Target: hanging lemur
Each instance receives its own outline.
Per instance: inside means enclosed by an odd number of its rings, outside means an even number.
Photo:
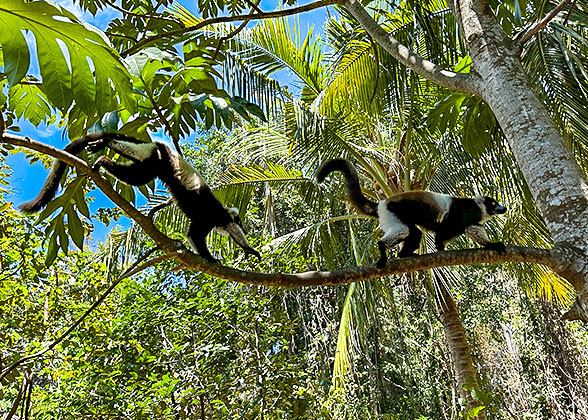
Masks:
[[[482,224],[494,215],[506,213],[506,207],[499,204],[493,199],[488,197],[464,198],[426,191],[414,191],[396,194],[377,203],[370,200],[362,193],[356,168],[346,159],[332,159],[324,163],[318,170],[316,175],[318,182],[322,182],[331,172],[339,171],[343,174],[348,197],[353,206],[361,213],[378,218],[380,227],[384,235],[378,243],[380,258],[376,264],[379,268],[385,267],[387,261],[386,250],[402,243],[402,248],[398,254],[399,257],[412,256],[419,246],[423,234],[418,226],[435,233],[435,242],[437,250],[444,250],[447,242],[464,233],[486,248],[502,253],[506,251],[503,242],[491,242]]]
[[[130,161],[121,163],[115,162],[104,156],[100,156],[92,166],[93,171],[102,167],[113,176],[124,183],[135,186],[144,185],[156,178],[160,179],[167,187],[174,200],[190,221],[187,237],[192,246],[196,249],[199,255],[212,262],[219,261],[210,254],[205,241],[206,236],[214,228],[226,235],[230,235],[247,255],[251,254],[260,259],[260,254],[250,247],[242,227],[237,208],[226,208],[214,195],[200,174],[183,159],[178,152],[160,142],[145,143],[134,138],[115,133],[84,136],[67,145],[63,150],[76,155],[86,148],[94,152],[107,147]],[[67,168],[65,163],[55,160],[39,195],[31,201],[21,205],[20,209],[26,212],[36,212],[48,204],[55,196],[61,179]]]

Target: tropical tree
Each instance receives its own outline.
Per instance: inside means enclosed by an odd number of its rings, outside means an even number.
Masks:
[[[529,69],[534,64],[530,38],[553,18],[554,12],[541,21],[542,4],[508,7],[497,4],[450,4],[451,13],[438,3],[401,5],[397,10],[374,9],[376,21],[354,0],[340,2],[361,27],[347,18],[346,26],[333,24],[331,30],[339,35],[339,59],[333,73],[326,77],[319,46],[301,46],[288,64],[295,68],[304,82],[300,101],[286,102],[275,116],[281,130],[270,131],[249,150],[262,152],[252,156],[250,165],[230,175],[237,185],[246,178],[267,183],[294,180],[310,184],[303,175],[329,156],[342,155],[355,158],[376,187],[370,194],[375,197],[410,188],[435,187],[436,182],[452,182],[452,189],[468,193],[473,188],[441,174],[451,173],[452,156],[469,177],[473,173],[495,185],[497,175],[510,174],[512,183],[499,181],[522,198],[515,203],[534,221],[540,220],[528,197],[534,198],[556,246],[552,252],[511,249],[502,257],[486,252],[395,261],[384,270],[364,269],[297,275],[248,274],[208,264],[180,247],[156,229],[151,218],[141,214],[127,201],[135,199],[132,190],[116,184],[116,190],[77,159],[8,132],[14,117],[37,115],[37,121],[50,118],[50,106],[60,110],[71,137],[118,128],[146,138],[147,129],[164,131],[177,144],[181,136],[192,134],[199,117],[208,128],[214,123],[232,128],[237,114],[249,119],[251,115],[262,116],[253,94],[246,101],[233,94],[231,85],[218,89],[214,76],[224,75],[225,83],[239,85],[228,71],[240,66],[228,57],[222,74],[213,70],[226,42],[246,60],[245,50],[235,39],[242,27],[227,29],[214,39],[206,34],[188,35],[213,23],[278,17],[334,3],[327,0],[276,12],[263,12],[253,3],[249,15],[239,16],[246,3],[236,2],[226,5],[232,16],[218,16],[225,3],[199,2],[204,20],[179,19],[168,12],[157,13],[162,3],[140,2],[107,30],[121,56],[128,58],[124,66],[103,38],[84,28],[74,16],[41,2],[29,3],[13,0],[0,9],[0,16],[9,29],[1,40],[7,83],[10,87],[6,116],[1,125],[2,141],[27,147],[59,157],[85,174],[150,235],[161,249],[190,266],[214,275],[256,284],[305,285],[349,282],[390,273],[477,261],[515,261],[544,262],[573,283],[582,304],[586,267],[582,242],[586,222],[585,177],[553,121],[570,126],[571,143],[580,162],[583,156],[581,113],[562,100],[548,112],[527,83],[519,54],[525,50]],[[563,97],[562,80],[573,81],[575,102],[581,104],[584,83],[581,60],[584,4],[574,5],[558,32],[546,42],[567,58],[563,78],[536,77],[534,87],[544,98]],[[85,178],[78,178],[69,184],[66,195],[41,215],[45,218],[61,208],[52,223],[48,263],[56,258],[58,248],[68,250],[68,234],[79,247],[84,237],[78,213],[88,216],[83,197],[87,187]],[[525,180],[503,160],[489,154],[490,171],[474,171],[476,161],[441,142],[431,145],[418,140],[442,133],[441,141],[451,139],[459,117],[463,116],[464,146],[473,155],[483,155],[489,147],[504,147],[494,122],[499,122]],[[20,59],[27,49],[20,29],[31,30],[36,37],[42,81],[29,77],[22,83],[29,61]],[[269,149],[279,158],[281,150],[300,152],[302,173],[259,161]],[[268,79],[257,74],[261,71],[271,72],[281,67],[254,51],[251,60],[260,60],[249,74],[253,82]],[[416,124],[442,91],[439,87],[457,91],[432,109],[430,125]],[[365,261],[360,248],[351,255],[331,246],[332,255],[344,260]],[[321,224],[314,230],[333,243],[339,243],[330,222]],[[511,40],[508,35],[525,21],[516,11],[523,10],[533,24]],[[526,238],[547,242],[540,221]],[[284,25],[268,23],[262,30],[284,38]],[[424,28],[422,38],[412,38],[416,32],[406,31],[406,22],[416,22]],[[277,92],[275,83],[258,84],[255,92]],[[110,78],[96,63],[109,62],[116,70]],[[307,200],[316,204],[321,192],[311,187]],[[361,61],[378,63],[366,72],[354,72],[355,67],[365,69]],[[289,46],[275,39],[264,40],[271,48]],[[382,111],[402,109],[393,118],[381,117]],[[308,230],[282,239],[311,238]],[[83,2],[93,12],[105,2]],[[325,241],[305,240],[326,251]],[[177,42],[184,42],[181,55],[172,46]],[[540,36],[536,38],[536,51],[543,53]],[[419,73],[422,79],[404,70],[403,65]],[[537,157],[542,162],[553,160],[553,165],[536,164]],[[70,56],[62,53],[60,42],[65,44]],[[376,114],[365,124],[365,112]],[[460,378],[471,378],[466,368]],[[349,80],[360,89],[349,89]],[[265,197],[270,203],[271,187]],[[555,11],[569,3],[564,0]],[[450,296],[442,288],[440,296]],[[374,40],[366,39],[364,29]],[[399,59],[401,67],[389,58]]]
[[[426,187],[457,193],[480,193],[464,185],[472,176],[487,188],[500,180],[500,186],[516,211],[503,229],[507,233],[515,223],[530,234],[521,244],[548,244],[549,239],[534,207],[520,197],[530,196],[519,172],[513,170],[512,157],[502,141],[502,132],[495,128],[495,121],[486,104],[470,95],[453,95],[441,100],[445,93],[425,80],[400,76],[404,73],[390,56],[376,61],[383,68],[381,95],[375,96],[372,86],[379,87],[378,70],[366,65],[381,53],[368,39],[362,39],[363,30],[347,20],[345,25],[336,21],[329,22],[327,31],[336,58],[329,64],[336,69],[327,79],[325,71],[315,64],[320,57],[317,53],[308,53],[315,59],[295,60],[301,53],[290,40],[286,23],[266,23],[232,37],[231,52],[239,54],[246,71],[289,67],[303,84],[301,99],[319,113],[289,108],[296,114],[263,135],[265,145],[274,132],[281,131],[281,135],[274,138],[277,143],[290,133],[304,133],[304,126],[320,127],[321,132],[310,140],[294,136],[290,141],[303,149],[287,157],[297,167],[308,165],[309,156],[343,155],[348,154],[357,158],[378,188],[371,196],[377,196],[378,190],[387,192]],[[406,43],[415,40],[414,50],[421,44],[429,46],[438,43],[440,38],[454,40],[448,43],[445,54],[437,53],[436,58],[450,64],[465,53],[453,25],[445,20],[453,18],[446,9],[434,10],[435,15],[423,29],[418,24],[426,11],[418,8],[414,11],[404,10],[386,16],[394,24],[392,33]],[[439,292],[440,310],[456,367],[459,386],[472,405],[475,401],[469,391],[476,387],[476,376],[455,303],[449,294],[445,284],[441,282],[431,289]],[[337,380],[347,370],[352,302],[358,289],[353,285],[345,302],[334,373]],[[383,109],[396,109],[401,118],[396,137],[385,141],[386,133],[381,133]],[[264,154],[258,138],[262,130],[254,128],[240,136],[238,146],[250,150],[259,145],[258,160],[276,158],[273,154]],[[552,277],[546,277],[544,272],[531,271],[521,278],[532,280],[525,284],[533,290],[547,278],[556,283],[543,283],[547,290],[554,285],[565,294],[567,287]],[[304,229],[296,233],[296,239],[305,244],[321,242],[315,229]],[[379,139],[380,156],[372,154],[369,161],[362,158],[368,153],[353,148],[359,143],[368,150],[374,147],[373,137]],[[334,109],[347,109],[344,124],[330,122]],[[444,135],[443,141],[451,141],[450,146],[427,147],[432,136]],[[372,138],[357,130],[349,130],[355,120],[360,121],[371,131]],[[253,174],[238,173],[237,178],[243,182],[262,181]],[[302,43],[305,52],[314,51],[319,47],[308,38]],[[341,85],[355,87],[347,92],[342,92]],[[341,239],[333,240],[334,230],[329,237],[330,242],[341,243]],[[397,173],[382,180],[381,173]],[[390,75],[394,75],[396,83],[391,87]],[[428,54],[435,55],[436,49],[426,49]],[[470,66],[465,58],[459,67]],[[374,118],[366,119],[365,112],[371,112]],[[492,170],[480,170],[475,168],[475,164]],[[373,98],[378,98],[379,107],[374,107]],[[462,167],[465,171],[455,173],[455,167]],[[322,119],[323,123],[318,125],[311,122]],[[523,228],[520,224],[521,220],[528,221]],[[463,106],[463,119],[458,119]],[[338,130],[331,127],[342,126],[346,128]],[[519,218],[521,211],[527,217]],[[358,108],[347,106],[354,103]],[[291,240],[295,235],[286,235]]]

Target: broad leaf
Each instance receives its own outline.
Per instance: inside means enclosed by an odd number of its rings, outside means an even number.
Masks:
[[[42,121],[46,121],[50,119],[52,115],[51,109],[47,102],[44,100],[45,96],[43,91],[40,86],[33,84],[17,84],[9,89],[9,106],[14,112],[17,118],[23,117],[37,127]]]
[[[71,13],[57,5],[41,1],[29,2],[22,0],[3,0],[0,6],[0,43],[3,49],[5,63],[4,70],[12,87],[21,81],[28,71],[30,63],[30,53],[23,31],[31,31],[35,38],[40,69],[45,92],[52,105],[62,110],[68,109],[74,99],[83,112],[90,116],[96,109],[105,110],[110,106],[113,93],[110,81],[118,95],[123,106],[131,110],[135,109],[134,97],[131,92],[130,76],[104,34],[100,31],[80,21]]]

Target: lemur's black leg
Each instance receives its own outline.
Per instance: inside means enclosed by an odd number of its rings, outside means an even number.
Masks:
[[[188,231],[187,238],[190,243],[196,250],[200,256],[211,262],[218,262],[219,260],[213,257],[210,253],[206,244],[206,237],[213,227],[207,228],[203,228],[199,221],[191,223]]]
[[[444,251],[446,242],[449,240],[443,233],[439,232],[438,232],[435,237],[435,243],[437,251]]]
[[[92,166],[92,170],[98,170],[101,166],[109,173],[121,181],[129,185],[140,186],[144,185],[156,178],[158,172],[151,161],[140,162],[127,164],[116,163],[105,156],[100,156]]]
[[[380,253],[380,259],[376,263],[376,265],[379,269],[385,267],[387,261],[386,250],[387,248],[391,248],[397,245],[404,240],[409,236],[410,232],[409,228],[398,220],[399,219],[393,218],[397,222],[389,226],[382,239],[378,242],[378,246]]]
[[[398,257],[406,257],[414,255],[414,251],[418,249],[422,237],[422,233],[420,229],[419,229],[414,225],[409,225],[409,234],[407,238],[403,242],[402,248],[398,254]]]
[[[379,242],[378,240],[378,246],[380,253],[380,257],[378,261],[376,262],[376,266],[379,268],[383,268],[386,266],[387,260],[386,250],[387,246],[386,246],[385,242],[380,240]]]

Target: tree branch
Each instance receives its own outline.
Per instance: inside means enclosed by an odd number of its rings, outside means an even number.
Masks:
[[[139,41],[133,46],[122,52],[120,56],[125,57],[135,52],[144,46],[159,39],[172,37],[177,35],[181,35],[198,30],[212,24],[240,21],[251,19],[250,13],[245,15],[227,16],[221,16],[201,21],[197,24],[189,27],[183,28],[165,33],[158,34]],[[318,8],[336,4],[339,4],[341,0],[320,0],[313,3],[289,9],[258,13],[254,15],[255,20],[278,18],[297,14],[313,10]]]
[[[379,269],[374,265],[368,265],[348,268],[331,271],[313,271],[289,274],[283,273],[260,273],[246,272],[219,265],[211,265],[206,272],[213,276],[251,285],[290,287],[303,287],[347,284],[364,280],[382,277],[387,275],[426,270],[437,267],[461,265],[474,265],[490,263],[519,262],[535,263],[550,267],[560,274],[557,268],[559,261],[557,257],[551,250],[525,247],[507,247],[507,252],[503,254],[484,249],[467,249],[452,251],[445,251],[417,256],[390,260],[385,268]],[[193,258],[196,254],[179,252],[178,258],[188,266],[193,266],[196,262]]]
[[[577,0],[572,0],[572,2],[564,20],[562,24],[563,26],[567,25],[568,22],[575,5]]]
[[[506,253],[502,254],[484,249],[470,249],[440,252],[418,256],[391,260],[385,268],[379,269],[372,265],[353,267],[331,271],[312,271],[301,273],[263,273],[244,271],[209,262],[185,247],[181,242],[173,240],[162,233],[154,226],[150,218],[144,215],[113,190],[109,182],[90,169],[84,161],[59,149],[37,142],[25,137],[4,133],[0,138],[0,143],[10,143],[39,151],[58,158],[89,176],[95,183],[113,202],[124,210],[156,243],[158,248],[168,254],[174,254],[178,260],[190,268],[216,277],[247,284],[270,286],[293,287],[301,286],[305,287],[344,284],[395,274],[425,270],[437,267],[448,266],[511,262],[525,262],[545,265],[575,285],[583,284],[588,268],[588,261],[581,259],[582,253],[565,244],[558,244],[552,250],[520,247],[508,247]]]
[[[457,73],[443,68],[432,62],[427,60],[410,50],[409,48],[402,44],[380,26],[357,0],[342,0],[342,4],[378,44],[401,63],[410,68],[422,76],[431,81],[449,89],[469,93],[477,93],[477,88],[474,77],[468,73]]]
[[[515,49],[518,51],[519,55],[525,43],[529,41],[532,37],[542,29],[547,26],[550,21],[571,1],[569,0],[563,0],[554,8],[542,19],[533,23],[522,32],[515,37]]]
[[[5,420],[11,420],[17,410],[21,400],[25,394],[27,387],[28,383],[28,379],[26,373],[23,377],[22,383],[19,391],[13,403],[11,408],[7,414]]]

